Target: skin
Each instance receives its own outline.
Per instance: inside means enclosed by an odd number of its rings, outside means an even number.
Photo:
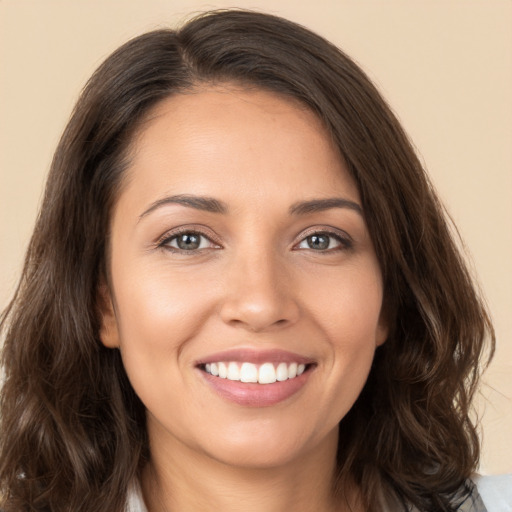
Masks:
[[[133,143],[132,159],[111,220],[110,287],[105,287],[101,337],[106,347],[119,348],[132,386],[147,408],[147,422],[152,458],[143,477],[144,496],[150,511],[181,510],[335,510],[331,488],[339,422],[353,405],[366,381],[376,348],[386,340],[387,326],[382,313],[383,290],[381,273],[361,209],[343,206],[290,214],[290,209],[299,202],[339,197],[360,206],[359,194],[342,158],[316,116],[293,100],[268,92],[225,86],[198,90],[166,99],[153,110]],[[203,357],[235,347],[254,350],[283,349],[313,359],[314,364],[302,389],[291,397],[270,407],[246,407],[227,400],[215,393],[195,364]],[[212,197],[225,205],[227,212],[213,212],[159,200],[181,194]],[[187,251],[177,248],[176,228],[204,234],[199,249]],[[328,231],[328,249],[311,248],[309,235]],[[357,493],[349,497],[357,511]]]

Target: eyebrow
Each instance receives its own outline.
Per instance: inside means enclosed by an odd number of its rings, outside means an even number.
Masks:
[[[139,221],[144,217],[160,207],[171,204],[176,204],[196,209],[213,213],[226,214],[229,210],[227,204],[212,197],[181,194],[179,195],[167,196],[152,203],[139,217]],[[315,199],[294,203],[289,209],[290,215],[305,215],[335,208],[346,208],[359,213],[362,217],[363,213],[361,206],[357,203],[348,199],[334,197],[336,198]]]
[[[160,207],[171,204],[176,204],[204,211],[223,214],[227,213],[228,209],[227,205],[221,201],[213,198],[204,196],[188,195],[183,194],[179,195],[168,196],[158,200],[151,204],[139,217],[139,221],[144,217]]]
[[[304,215],[323,211],[334,208],[346,208],[354,211],[363,216],[363,211],[361,206],[356,202],[343,198],[333,197],[335,198],[315,199],[298,202],[292,205],[289,210],[291,215]]]

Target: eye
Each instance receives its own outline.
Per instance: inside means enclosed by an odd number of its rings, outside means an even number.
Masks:
[[[308,235],[296,246],[299,249],[306,249],[321,252],[327,252],[347,249],[352,247],[352,243],[348,236],[344,237],[337,233],[321,231],[323,232],[315,232]]]
[[[183,232],[165,236],[158,244],[158,246],[167,249],[178,252],[187,252],[200,251],[204,249],[217,248],[220,246],[213,242],[210,238],[203,234],[195,231],[181,231]]]

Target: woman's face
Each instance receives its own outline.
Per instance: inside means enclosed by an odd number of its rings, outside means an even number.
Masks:
[[[272,93],[225,86],[172,96],[157,106],[133,143],[132,159],[111,220],[110,292],[103,315],[102,340],[108,347],[119,347],[132,386],[146,407],[151,449],[204,457],[235,465],[264,467],[296,462],[309,453],[332,453],[337,441],[337,425],[357,398],[367,378],[376,347],[385,341],[387,329],[381,314],[383,292],[381,272],[364,219],[358,189],[316,115],[293,101]]]

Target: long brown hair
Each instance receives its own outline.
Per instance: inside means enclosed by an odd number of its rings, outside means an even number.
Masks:
[[[128,382],[118,351],[106,349],[98,340],[98,285],[105,276],[110,211],[122,185],[123,171],[128,163],[130,142],[148,111],[164,98],[202,84],[229,82],[270,90],[297,99],[318,115],[341,151],[360,192],[367,222],[381,266],[385,284],[384,306],[392,327],[388,341],[378,349],[370,376],[357,402],[340,424],[339,476],[349,475],[362,489],[368,510],[374,509],[380,489],[423,511],[453,510],[453,499],[477,465],[480,445],[468,412],[478,379],[485,338],[493,348],[493,329],[447,224],[446,216],[400,124],[365,74],[338,48],[302,27],[277,17],[253,12],[233,10],[207,13],[174,30],[157,30],[133,39],[112,54],[92,76],[80,98],[54,156],[43,201],[17,292],[2,317],[4,383],[1,394],[0,487],[4,511],[120,512],[125,505],[127,489],[149,457],[144,408]]]

